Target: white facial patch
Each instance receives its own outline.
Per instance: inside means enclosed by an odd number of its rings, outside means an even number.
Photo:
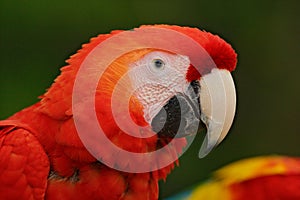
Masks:
[[[145,55],[139,60],[131,64],[129,70],[128,74],[130,78],[132,85],[134,89],[134,94],[139,100],[142,104],[144,108],[145,119],[149,124],[153,118],[168,101],[171,98],[178,93],[184,94],[187,89],[189,84],[186,80],[186,76],[190,63],[190,59],[186,56],[180,55],[159,51],[155,51]]]

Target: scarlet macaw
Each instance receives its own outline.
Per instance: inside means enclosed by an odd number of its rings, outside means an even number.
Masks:
[[[260,156],[240,160],[225,166],[215,172],[210,180],[207,181],[192,189],[186,191],[174,197],[168,198],[168,200],[269,200],[296,200],[300,199],[300,159],[296,157],[280,156]]]
[[[219,143],[226,135],[231,124],[235,108],[235,92],[230,72],[235,69],[237,56],[231,46],[219,37],[210,33],[193,28],[163,25],[143,26],[132,31],[142,31],[152,27],[174,31],[192,39],[206,51],[215,63],[215,67],[206,69],[200,74],[191,63],[189,55],[181,55],[163,50],[151,48],[136,49],[120,56],[106,67],[97,85],[95,92],[95,109],[99,123],[108,138],[117,146],[127,151],[138,153],[149,153],[166,146],[179,129],[183,137],[189,134],[189,128],[205,123],[208,133],[212,133],[205,146],[210,150],[215,143]],[[61,69],[61,73],[45,94],[41,96],[39,102],[27,108],[0,122],[0,199],[106,199],[158,199],[158,180],[166,177],[174,167],[177,159],[172,163],[162,168],[144,173],[134,173],[118,170],[99,162],[86,147],[80,137],[75,123],[74,110],[79,108],[80,117],[79,124],[84,120],[85,132],[88,136],[91,117],[80,104],[86,101],[84,96],[77,102],[73,102],[73,93],[81,65],[96,66],[95,71],[101,68],[100,64],[104,58],[97,56],[90,58],[91,54],[96,54],[100,46],[114,37],[120,35],[125,31],[114,31],[109,34],[103,34],[93,39],[67,61],[68,65]],[[124,90],[142,82],[144,87],[136,89],[129,99],[129,108],[130,116],[135,123],[141,127],[150,127],[150,132],[155,134],[147,138],[134,137],[123,132],[114,120],[112,110],[112,100],[114,89],[127,72],[129,74]],[[215,77],[223,78],[226,97],[218,100],[223,107],[230,116],[226,115],[221,124],[217,138],[213,138],[215,129],[214,112],[210,109],[215,103],[210,101],[211,91],[205,90],[210,85],[214,85]],[[102,141],[92,141],[102,149],[99,153],[103,159],[117,158],[119,154],[111,154],[104,148],[107,144]],[[126,108],[122,107],[127,97],[119,95],[116,112],[120,112]],[[184,137],[175,139],[178,141],[175,153],[180,152],[186,143]],[[132,167],[138,164],[123,158],[124,163],[117,164]],[[112,47],[117,51],[120,46],[125,45],[126,41],[121,40]],[[167,159],[173,156],[171,149],[169,153],[164,152],[163,156]],[[84,94],[90,88],[86,85],[81,85]],[[162,119],[166,120],[166,124],[159,128]],[[180,122],[186,123],[183,128],[177,127]],[[121,120],[126,124],[129,119],[125,117]],[[179,104],[184,106],[185,111],[180,110]],[[91,76],[86,76],[82,79],[89,80]],[[122,112],[116,115],[122,118]],[[195,111],[200,108],[200,115]],[[111,51],[106,53],[111,56]],[[162,111],[163,106],[166,116]],[[139,129],[134,129],[140,134]],[[215,82],[217,90],[219,86]],[[170,38],[170,42],[175,42]],[[203,82],[206,77],[207,81]]]

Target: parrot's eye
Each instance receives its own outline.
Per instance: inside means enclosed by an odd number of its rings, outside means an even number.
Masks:
[[[165,65],[164,61],[160,59],[154,59],[152,62],[154,67],[157,69],[162,69]]]

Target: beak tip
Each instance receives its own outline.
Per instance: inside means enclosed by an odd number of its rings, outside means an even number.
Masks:
[[[212,150],[215,146],[217,144],[214,144],[215,142],[209,144],[210,141],[209,140],[207,136],[206,136],[202,145],[199,151],[198,157],[201,159],[207,156]]]

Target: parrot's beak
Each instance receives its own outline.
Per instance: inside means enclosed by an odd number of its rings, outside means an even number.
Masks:
[[[184,137],[195,134],[200,132],[200,130],[206,129],[206,136],[200,150],[199,155],[200,158],[204,157],[217,145],[225,138],[232,124],[235,113],[236,103],[236,95],[234,83],[229,70],[213,68],[210,73],[206,74],[200,78],[200,81],[196,80],[192,81],[184,93],[179,93],[172,97],[156,115],[153,119],[151,123],[152,130],[156,132],[161,137]]]
[[[209,73],[200,78],[200,113],[202,122],[206,125],[207,133],[203,143],[199,152],[199,157],[202,158],[206,156],[210,151],[224,139],[228,132],[232,124],[234,118],[236,106],[236,93],[234,84],[233,79],[229,71],[224,69],[219,69],[215,68]]]

